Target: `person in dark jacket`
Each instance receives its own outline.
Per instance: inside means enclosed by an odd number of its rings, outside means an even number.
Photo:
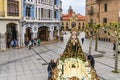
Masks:
[[[52,69],[56,67],[56,62],[55,64],[54,60],[50,59],[52,60],[49,62],[47,70],[48,70],[48,80],[50,80],[51,74]]]
[[[88,55],[87,59],[89,60],[91,65],[93,68],[94,70],[95,60],[94,62],[94,57],[92,55]]]
[[[113,51],[114,55],[112,56],[115,56],[116,44],[114,40],[113,45]],[[118,54],[120,54],[120,51],[118,49]],[[119,44],[120,46],[120,43]]]
[[[115,52],[116,46],[115,42],[113,42],[113,51],[114,55],[112,56],[115,56]]]

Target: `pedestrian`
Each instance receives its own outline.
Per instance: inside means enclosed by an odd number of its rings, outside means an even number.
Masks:
[[[90,64],[94,70],[95,60],[94,62],[94,57],[92,55],[88,55],[87,58],[90,62]]]
[[[10,48],[10,39],[8,39],[7,44],[7,48]]]
[[[31,49],[32,45],[32,43],[30,39],[29,41],[29,45],[28,43],[29,51]]]
[[[34,44],[36,47],[36,42],[37,42],[36,38],[34,38]]]
[[[41,41],[39,37],[37,41],[38,45],[39,47],[41,42]]]
[[[31,41],[31,46],[33,46],[34,42],[33,38]]]
[[[12,40],[11,43],[12,48],[14,48],[14,40]]]
[[[61,37],[60,40],[63,41],[63,37]]]
[[[116,44],[114,40],[113,45],[113,51],[114,55],[112,56],[115,56]],[[120,54],[120,51],[118,49],[118,54]]]
[[[84,43],[84,38],[81,38],[82,44]]]
[[[112,56],[115,56],[116,44],[114,40],[113,45],[113,51],[114,55]]]
[[[14,39],[14,43],[13,44],[15,48],[17,45],[17,41],[18,40]]]
[[[85,39],[85,32],[81,31],[83,32],[80,33],[82,45],[84,43]]]
[[[57,34],[56,38],[58,42],[58,40],[59,38]]]
[[[25,43],[25,47],[27,47],[28,43],[25,39],[24,45]]]
[[[54,60],[51,59],[51,60],[48,65],[47,72],[48,70],[48,80],[52,80],[49,78],[51,78],[52,72],[52,68],[53,70],[56,66],[56,62],[55,64]]]

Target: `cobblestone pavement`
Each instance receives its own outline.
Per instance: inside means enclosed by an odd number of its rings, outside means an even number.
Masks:
[[[4,52],[0,52],[0,80],[47,80],[47,63],[52,59],[56,60],[59,56],[59,55],[63,53],[64,49],[68,39],[69,39],[69,33],[66,34],[68,35],[64,35],[64,42],[60,42],[47,44],[42,45],[39,47],[34,47],[30,50],[29,50],[26,48],[17,49],[9,50]],[[99,43],[98,50],[102,51],[106,52],[105,53],[103,57],[95,58],[95,68],[99,77],[100,77],[100,80],[120,80],[120,73],[118,74],[113,73],[110,71],[114,70],[114,60],[112,48],[112,43],[99,41]],[[88,51],[89,44],[89,40],[85,40],[85,43],[82,45],[83,51]],[[119,59],[118,63],[119,73],[120,71],[120,56],[119,54]],[[94,52],[94,46],[92,48],[93,54]],[[93,44],[94,45],[94,41]]]

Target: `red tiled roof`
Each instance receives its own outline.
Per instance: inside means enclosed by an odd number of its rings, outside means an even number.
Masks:
[[[62,20],[70,20],[70,16],[71,17],[73,13],[72,12],[68,12],[68,14],[62,14]],[[78,19],[79,20],[84,21],[85,20],[85,16],[79,15],[81,14],[76,14],[76,15]]]
[[[85,20],[85,16],[83,16],[79,14],[75,15],[77,16],[78,20],[83,20],[84,21]]]

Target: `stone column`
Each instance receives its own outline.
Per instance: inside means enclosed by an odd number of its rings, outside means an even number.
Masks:
[[[18,47],[21,47],[21,43],[20,32],[18,30],[17,41]]]
[[[6,47],[5,36],[6,38],[5,34],[1,33],[0,40],[0,44],[1,42],[0,47],[1,51],[6,50]]]
[[[49,38],[50,40],[54,40],[53,35],[53,31],[50,31]]]
[[[61,27],[57,26],[58,33],[57,34],[59,37],[60,35],[60,28]]]
[[[20,23],[18,23],[16,27],[17,27],[17,33],[18,31],[17,36],[17,41],[18,47],[21,47],[22,45],[22,41],[21,36],[22,36]]]
[[[36,38],[37,38],[37,33],[35,31],[33,34],[33,39]]]

